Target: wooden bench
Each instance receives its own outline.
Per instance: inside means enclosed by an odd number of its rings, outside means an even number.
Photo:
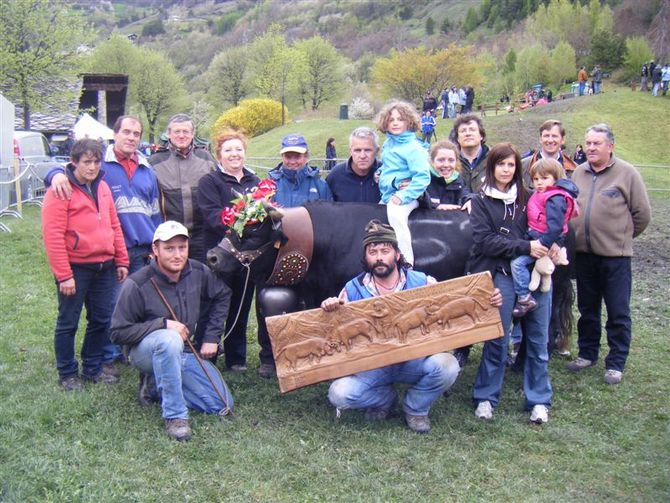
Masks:
[[[498,113],[500,109],[500,103],[496,103],[494,104],[481,104],[479,105],[479,109],[481,117],[485,117],[487,111],[495,111],[495,115],[498,115]]]

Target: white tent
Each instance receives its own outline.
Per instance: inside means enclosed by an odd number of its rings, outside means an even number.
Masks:
[[[79,119],[73,129],[76,140],[88,137],[88,138],[95,139],[102,138],[106,140],[112,140],[114,135],[113,130],[107,127],[86,113],[84,113]]]

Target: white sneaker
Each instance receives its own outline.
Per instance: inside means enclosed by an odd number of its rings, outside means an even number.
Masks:
[[[530,417],[530,421],[537,424],[543,424],[548,422],[548,408],[544,405],[535,405],[532,410]]]
[[[622,372],[612,369],[607,369],[604,375],[604,379],[606,383],[611,385],[615,385],[619,384],[622,380]]]
[[[492,419],[493,413],[493,409],[489,401],[481,401],[478,405],[475,411],[475,417],[482,420],[488,420]]]

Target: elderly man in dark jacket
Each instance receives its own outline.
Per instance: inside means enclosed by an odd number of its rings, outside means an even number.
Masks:
[[[232,406],[232,398],[215,366],[206,360],[202,369],[195,355],[184,350],[184,342],[194,334],[198,322],[204,322],[207,326],[201,331],[200,354],[205,359],[217,354],[221,331],[227,316],[231,290],[204,265],[188,258],[188,230],[178,222],[168,221],[157,227],[154,237],[153,248],[155,260],[127,278],[123,285],[112,317],[111,338],[115,343],[129,346],[129,361],[147,377],[140,384],[140,402],[143,406],[158,398],[151,390],[153,377],[160,397],[167,435],[178,440],[188,440],[191,436],[187,409],[191,408],[206,413],[225,414]],[[207,306],[208,314],[206,321],[202,321],[202,314]]]

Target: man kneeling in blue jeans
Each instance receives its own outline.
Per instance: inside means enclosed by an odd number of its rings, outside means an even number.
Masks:
[[[359,373],[335,380],[329,387],[328,399],[338,410],[351,409],[365,409],[365,418],[370,421],[387,419],[397,401],[397,392],[392,385],[399,383],[409,384],[402,405],[407,426],[416,433],[428,433],[431,427],[428,415],[430,408],[443,392],[453,385],[460,371],[459,365],[455,357],[448,353],[439,353],[434,355]],[[399,250],[396,236],[392,227],[373,219],[367,224],[363,241],[365,271],[347,283],[338,297],[331,297],[322,302],[321,307],[326,311],[334,311],[339,305],[348,302],[384,295],[436,283],[435,278],[408,268]],[[503,299],[496,288],[491,298],[491,305],[499,305]]]
[[[195,355],[184,348],[184,342],[193,334],[205,308],[210,307],[199,351],[202,359],[211,358],[217,354],[221,330],[227,317],[231,290],[204,265],[188,258],[188,230],[176,221],[167,221],[156,228],[152,246],[155,259],[148,265],[129,276],[123,285],[112,317],[111,338],[114,343],[130,346],[129,361],[145,375],[140,384],[140,403],[146,403],[146,383],[154,377],[161,404],[167,435],[178,440],[188,440],[192,435],[188,419],[188,408],[206,413],[224,415],[232,410],[233,399],[219,372],[211,362],[203,359],[206,375],[198,363]],[[170,305],[177,319],[176,321],[166,303]]]

